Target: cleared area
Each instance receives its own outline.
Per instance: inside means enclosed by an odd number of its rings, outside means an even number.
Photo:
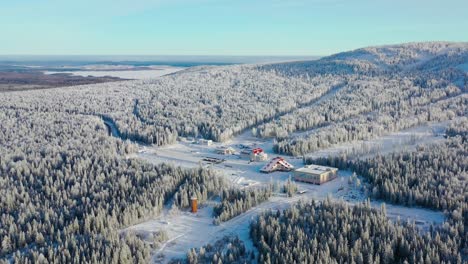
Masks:
[[[320,185],[296,182],[299,192],[292,197],[288,197],[281,193],[276,193],[267,201],[234,218],[219,225],[213,225],[213,207],[220,201],[212,200],[204,204],[196,214],[167,207],[159,217],[127,228],[124,232],[135,232],[141,234],[149,234],[163,230],[167,231],[168,239],[153,254],[153,263],[164,263],[173,258],[183,258],[188,250],[213,243],[227,235],[236,235],[245,243],[247,248],[255,250],[249,236],[249,224],[260,213],[267,210],[282,210],[301,200],[323,200],[328,198],[332,200],[345,202],[351,206],[357,203],[365,202],[368,196],[360,187],[349,182],[352,172],[340,170],[335,179]],[[170,163],[181,166],[191,168],[200,166],[212,168],[229,181],[236,188],[254,188],[271,184],[281,184],[293,177],[293,172],[285,172],[263,173],[259,171],[265,164],[278,155],[272,152],[273,141],[269,139],[260,139],[253,136],[247,131],[224,143],[198,144],[196,140],[184,138],[173,145],[161,147],[141,146],[140,151],[131,158],[141,158],[153,163]],[[430,142],[437,140],[443,140],[442,134],[446,124],[438,123],[396,133],[367,143],[374,145],[383,145],[386,152],[400,148],[403,143],[415,137],[418,138],[409,147],[415,147],[417,143]],[[385,204],[387,217],[392,221],[412,221],[424,231],[428,230],[431,225],[441,225],[445,219],[443,213],[426,209]],[[249,156],[241,153],[246,148],[262,148],[268,156],[268,160],[261,162],[251,162]],[[357,145],[352,145],[341,148],[325,150],[309,154],[325,156],[347,149]],[[302,158],[281,155],[296,168],[304,167]],[[219,154],[217,150],[223,147],[230,147],[234,149],[234,154],[226,155]],[[371,206],[379,210],[384,202],[378,201],[371,201]],[[223,162],[206,162],[207,157]]]

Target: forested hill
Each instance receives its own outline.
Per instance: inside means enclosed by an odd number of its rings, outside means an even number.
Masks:
[[[275,69],[299,75],[309,74],[332,74],[369,73],[374,74],[379,73],[421,71],[439,71],[449,69],[462,72],[464,64],[468,63],[468,42],[423,42],[419,43],[411,43],[361,48],[356,50],[344,52],[325,57],[318,60],[270,64],[261,66],[264,69]]]
[[[364,114],[386,105],[401,107],[411,101],[410,107],[417,105],[421,107],[438,100],[454,97],[466,92],[467,78],[466,70],[468,43],[420,43],[374,48],[367,48],[324,58],[317,61],[283,63],[260,65],[237,65],[213,67],[198,67],[153,80],[119,82],[78,86],[65,89],[54,89],[24,93],[14,92],[2,95],[0,107],[5,109],[25,109],[38,112],[51,111],[98,116],[102,116],[114,122],[123,138],[151,144],[163,145],[175,143],[178,136],[192,136],[224,141],[250,128],[258,128],[259,135],[284,138],[287,134],[296,130],[306,130],[325,125],[331,121],[343,121],[349,118]],[[294,112],[302,109],[309,106],[306,116],[315,117],[309,113],[320,113],[324,115],[316,118],[323,121],[309,121],[295,116]],[[287,114],[300,124],[292,125],[281,119]],[[410,64],[415,68],[441,70],[396,70]],[[365,100],[371,108],[363,108],[363,102],[357,99]],[[395,108],[385,109],[386,113],[400,109]],[[445,111],[451,101],[440,107]],[[314,104],[319,99],[323,99],[322,104]],[[274,129],[262,127],[266,123]]]
[[[286,154],[301,155],[342,143],[359,140],[368,140],[394,132],[422,125],[428,122],[446,122],[467,115],[468,67],[468,43],[430,42],[365,48],[326,57],[316,61],[283,63],[258,66],[263,70],[273,72],[278,75],[298,78],[306,76],[310,78],[327,77],[331,79],[342,79],[342,84],[333,95],[322,101],[309,107],[301,107],[278,118],[257,127],[256,132],[259,137],[276,137],[275,151]]]
[[[136,150],[132,143],[108,136],[102,119],[114,122],[122,138],[158,145],[172,144],[181,136],[197,136],[223,141],[251,127],[259,137],[276,137],[275,151],[297,155],[333,145],[355,140],[365,140],[428,122],[448,122],[468,115],[467,72],[467,44],[424,43],[364,49],[332,56],[317,61],[259,65],[238,65],[215,67],[199,67],[153,80],[113,82],[36,91],[19,91],[0,94],[0,262],[35,263],[148,263],[151,249],[138,236],[120,234],[118,230],[141,220],[158,214],[169,201],[186,208],[193,193],[202,203],[216,191],[224,188],[224,183],[213,172],[202,169],[184,170],[163,164],[153,165],[126,157]],[[370,262],[377,259],[393,260],[386,251],[404,241],[402,253],[425,248],[421,257],[458,263],[460,248],[466,248],[465,240],[459,239],[464,232],[463,226],[458,224],[446,228],[453,239],[439,255],[434,253],[440,246],[438,237],[433,244],[429,236],[419,236],[414,228],[402,228],[386,225],[383,239],[389,243],[366,244],[367,248],[377,247],[374,254],[362,257]],[[452,202],[431,204],[434,208],[449,209],[464,207],[463,192],[454,181],[442,189],[438,183],[461,171],[454,169],[443,174],[437,173],[438,169],[428,169],[428,173],[442,176],[434,180],[421,180],[404,202],[426,205],[425,197],[451,197]],[[269,192],[265,190],[262,198],[252,199],[249,192],[226,192],[221,206],[217,208],[218,222],[223,221],[248,209],[259,201],[267,199]],[[336,223],[350,223],[356,231],[344,233],[353,238],[370,219],[377,219],[377,228],[384,218],[364,207],[366,218],[356,218],[361,209],[318,207],[312,204],[305,207],[320,210],[331,216],[339,216]],[[258,238],[261,258],[268,259],[268,247],[276,248],[269,236],[261,236],[270,228],[259,221],[252,234]],[[309,222],[305,227],[320,231],[331,230],[326,226],[316,228],[324,217],[318,215],[308,219],[290,217],[293,225]],[[387,187],[397,188],[397,183],[376,179],[377,194],[386,198]],[[449,164],[456,152],[442,151],[445,158],[430,163],[439,168],[443,159]],[[353,262],[354,255],[338,248],[338,260]],[[290,252],[275,251],[269,257],[281,263]],[[267,214],[264,218],[272,226],[283,217]],[[425,195],[422,186],[440,191],[441,195]],[[467,134],[457,127],[449,128],[446,135]],[[284,235],[288,242],[313,241],[314,237],[302,237],[307,240],[291,239]],[[340,244],[329,240],[326,245],[347,245],[335,231]],[[313,253],[317,260],[328,251],[324,248]],[[386,170],[392,178],[393,162],[389,162]],[[380,231],[375,228],[363,230],[371,234]],[[279,243],[278,249],[294,248]],[[453,213],[457,219],[466,214]],[[315,235],[320,242],[323,232]],[[282,225],[280,230],[288,230],[288,225]],[[398,256],[397,261],[410,259]],[[454,195],[443,195],[446,190]],[[300,235],[300,228],[293,231]],[[301,253],[296,259],[303,260]],[[369,171],[369,178],[375,176]]]

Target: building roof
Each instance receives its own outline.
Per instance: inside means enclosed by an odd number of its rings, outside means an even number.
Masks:
[[[296,169],[296,171],[309,173],[316,174],[321,174],[330,171],[336,171],[339,169],[332,167],[317,165],[308,165],[302,168]]]
[[[218,147],[216,150],[221,151],[227,150],[231,151],[235,150],[235,149],[229,146],[230,147],[223,146]]]
[[[263,149],[261,148],[256,148],[252,149],[252,151],[253,154],[258,154],[263,152]]]
[[[278,164],[279,164],[286,168],[292,169],[294,166],[285,160],[285,159],[281,157],[278,157],[274,158],[261,169],[261,171],[271,171],[277,163]]]

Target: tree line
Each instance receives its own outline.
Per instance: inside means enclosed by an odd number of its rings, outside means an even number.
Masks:
[[[241,264],[252,263],[255,259],[255,255],[253,251],[247,250],[243,242],[236,236],[227,236],[212,244],[208,244],[202,247],[196,249],[194,248],[188,251],[185,259],[175,259],[168,262],[171,264],[198,264],[207,263],[220,264],[224,263]]]
[[[266,187],[264,188],[256,188],[242,189],[235,188],[227,189],[223,189],[221,193],[221,203],[217,205],[213,208],[214,216],[214,223],[219,224],[241,214],[263,202],[267,201],[271,195],[272,191],[271,187]]]

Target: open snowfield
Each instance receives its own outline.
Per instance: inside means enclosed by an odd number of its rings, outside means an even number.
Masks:
[[[366,200],[367,196],[361,189],[349,184],[350,171],[339,171],[338,178],[321,186],[296,182],[299,190],[305,191],[305,194],[298,194],[290,198],[282,194],[276,194],[267,201],[252,209],[218,226],[214,225],[212,213],[213,205],[218,201],[211,201],[205,204],[196,215],[186,211],[177,211],[166,208],[159,217],[128,228],[123,231],[134,231],[140,233],[150,233],[166,229],[169,239],[154,252],[153,259],[154,263],[165,263],[171,259],[184,257],[189,249],[213,243],[227,235],[237,235],[245,243],[247,248],[254,249],[252,242],[249,237],[249,223],[261,212],[267,210],[281,210],[302,199],[307,200],[323,200],[329,197],[333,200],[340,200],[352,205]],[[135,157],[144,159],[150,162],[157,163],[166,162],[185,167],[191,168],[199,166],[210,167],[226,178],[235,186],[242,188],[249,188],[253,186],[264,186],[270,183],[283,183],[291,176],[292,172],[277,172],[266,174],[258,171],[266,162],[250,162],[249,157],[238,154],[242,149],[241,145],[263,148],[269,156],[268,161],[272,158],[278,156],[272,152],[273,141],[254,137],[248,131],[228,141],[223,143],[214,142],[209,146],[201,145],[194,142],[178,142],[177,144],[161,147],[143,146]],[[442,134],[445,130],[446,123],[435,123],[392,134],[366,143],[378,146],[381,152],[387,152],[403,148],[414,147],[418,144],[443,140]],[[443,213],[425,209],[386,204],[387,215],[391,221],[413,221],[423,230],[427,230],[431,224],[441,224],[444,220]],[[357,142],[347,145],[328,149],[309,154],[315,156],[326,156],[358,146],[363,142]],[[231,146],[238,152],[234,155],[226,155],[216,154],[215,150],[222,146]],[[297,168],[303,166],[302,158],[281,155]],[[202,160],[206,157],[212,157],[226,160],[219,164],[211,164]],[[372,201],[371,206],[377,209],[381,209],[382,201]]]
[[[444,135],[448,122],[442,122],[440,123],[431,123],[417,127],[400,131],[371,140],[359,141],[352,142],[331,147],[307,154],[308,157],[317,158],[321,157],[336,156],[342,153],[348,153],[348,156],[359,158],[366,158],[378,154],[384,154],[392,152],[410,150],[414,150],[418,145],[432,143],[440,142],[444,140]]]
[[[152,69],[138,70],[123,70],[117,69],[119,70],[114,69],[110,70],[91,70],[69,71],[45,71],[44,74],[55,74],[64,73],[68,74],[81,76],[85,77],[89,76],[100,77],[108,76],[121,78],[124,79],[150,79],[177,72],[182,70],[186,68],[179,67],[163,66],[159,66]]]

